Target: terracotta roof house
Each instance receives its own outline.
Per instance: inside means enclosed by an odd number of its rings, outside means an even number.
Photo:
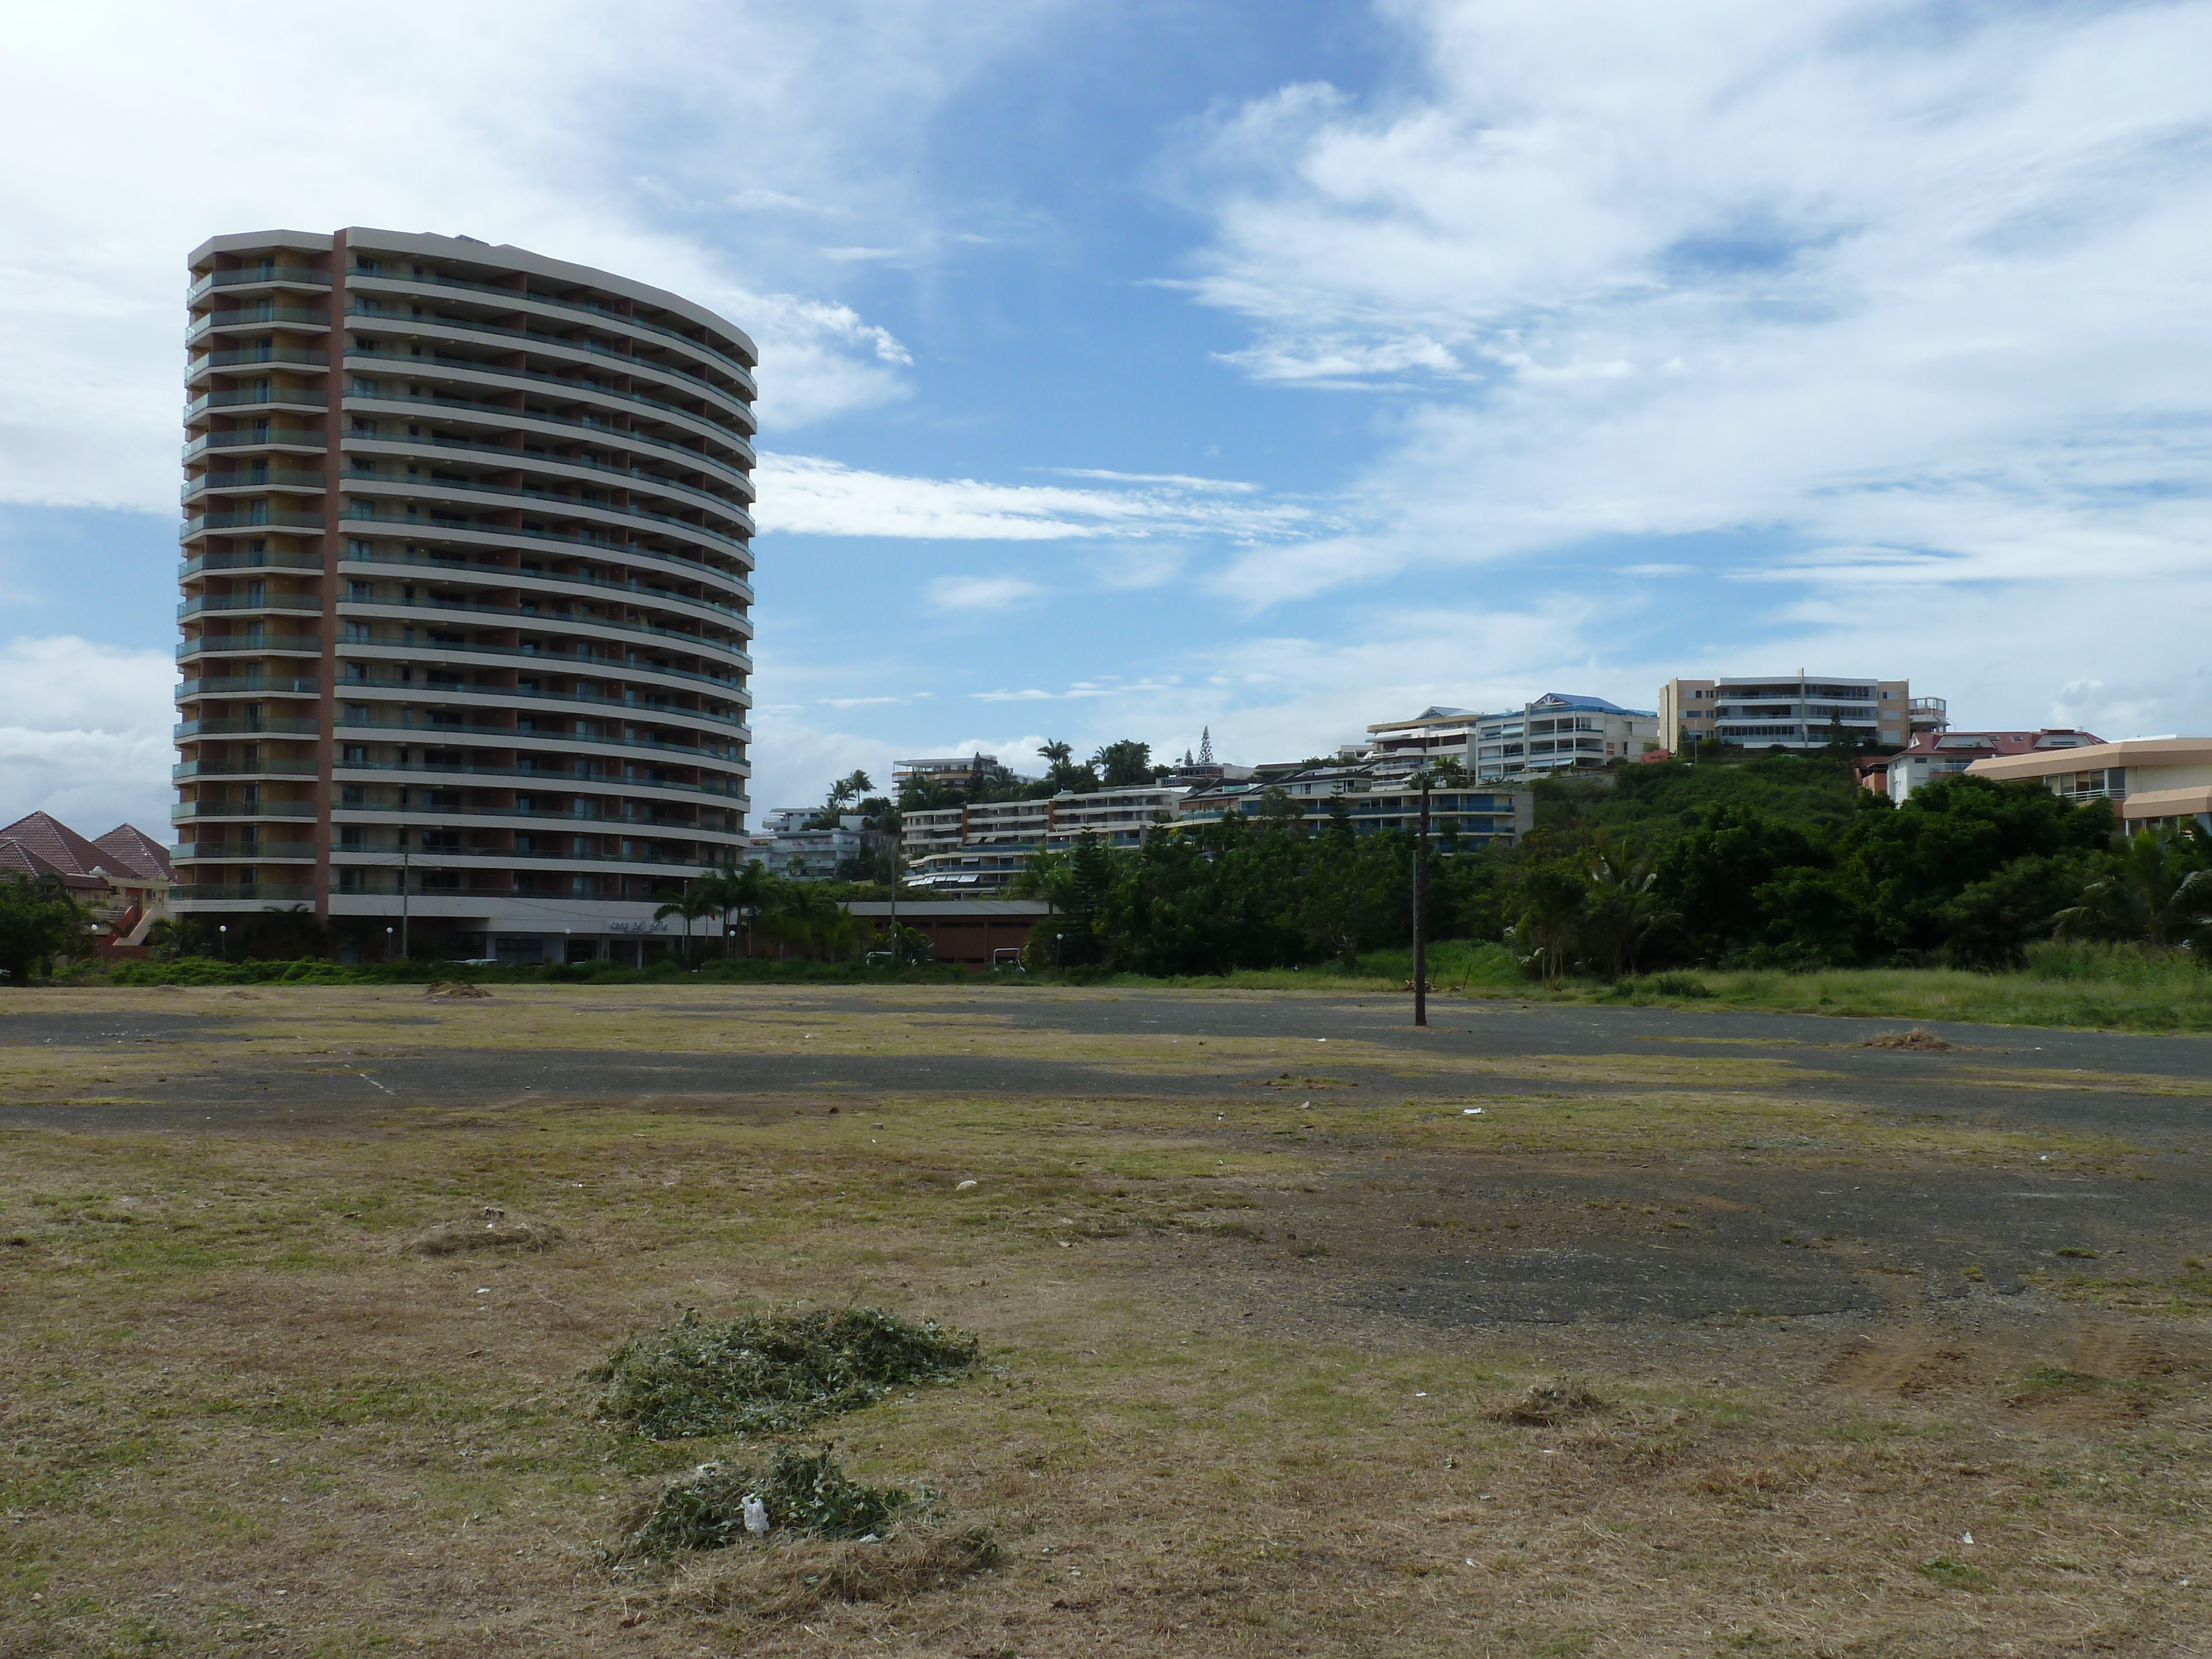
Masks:
[[[1918,731],[1906,748],[1888,758],[1882,785],[1868,781],[1869,787],[1886,787],[1893,804],[1901,805],[1914,789],[1936,778],[1966,772],[1976,761],[1997,757],[2038,755],[2100,744],[2104,740],[2091,733],[2070,728],[2050,728],[2027,731],[1989,732]]]
[[[134,826],[124,823],[90,841],[45,811],[35,811],[0,830],[0,868],[58,886],[94,913],[94,942],[103,956],[137,948],[153,921],[168,916],[168,889],[173,875],[167,849]]]

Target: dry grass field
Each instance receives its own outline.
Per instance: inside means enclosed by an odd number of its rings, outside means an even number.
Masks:
[[[409,990],[0,992],[0,1653],[13,1655],[2212,1655],[2212,1069],[2203,1042],[1948,1029],[1943,1054],[1865,1048],[1875,1022],[1442,1003],[1427,1034],[1378,996],[643,987],[512,990],[451,1002]],[[765,1541],[657,1564],[611,1554],[660,1482],[738,1444],[649,1443],[603,1417],[596,1370],[627,1334],[678,1316],[860,1303],[979,1333],[983,1368],[821,1425],[849,1474],[932,1489],[931,1512],[878,1544]],[[951,1541],[981,1525],[999,1552],[981,1571]]]

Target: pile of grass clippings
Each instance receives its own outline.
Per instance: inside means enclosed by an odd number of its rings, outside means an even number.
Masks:
[[[1908,1031],[1885,1033],[1866,1040],[1859,1046],[1869,1048],[1923,1052],[1950,1051],[1958,1045],[1916,1026]]]
[[[908,1521],[879,1543],[794,1540],[764,1549],[748,1549],[691,1558],[682,1566],[672,1587],[672,1599],[679,1606],[709,1613],[741,1613],[772,1621],[801,1617],[828,1602],[885,1604],[950,1588],[962,1578],[993,1569],[1003,1555],[995,1532],[985,1524],[932,1526]]]
[[[952,1377],[976,1365],[980,1346],[975,1335],[940,1328],[933,1321],[914,1325],[878,1309],[852,1308],[750,1316],[722,1324],[707,1324],[689,1310],[675,1324],[630,1336],[611,1357],[603,1404],[605,1412],[653,1440],[674,1440],[733,1433],[789,1433],[827,1417],[880,1401],[902,1385]]]
[[[1493,1420],[1518,1425],[1547,1427],[1607,1409],[1608,1403],[1583,1384],[1571,1379],[1533,1382],[1516,1397],[1487,1413]]]
[[[733,1462],[710,1463],[667,1487],[618,1548],[621,1556],[665,1557],[684,1550],[725,1549],[746,1536],[743,1506],[747,1497],[757,1498],[765,1507],[770,1538],[781,1534],[836,1540],[875,1539],[889,1529],[894,1518],[915,1502],[913,1492],[871,1486],[846,1478],[825,1445],[811,1452],[787,1446],[776,1448],[765,1472]]]
[[[485,1206],[475,1218],[440,1223],[410,1238],[401,1248],[402,1253],[437,1257],[483,1249],[501,1249],[535,1252],[550,1249],[562,1240],[561,1231],[551,1225],[512,1216],[501,1206]]]

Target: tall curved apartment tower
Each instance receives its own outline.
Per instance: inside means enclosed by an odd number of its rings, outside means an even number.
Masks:
[[[181,915],[232,920],[304,904],[329,922],[344,955],[375,959],[397,951],[404,927],[416,953],[533,961],[619,952],[661,931],[651,914],[684,878],[738,856],[747,800],[754,343],[704,307],[611,274],[469,239],[352,228],[325,234],[279,231],[213,238],[191,255],[185,424],[175,908]]]

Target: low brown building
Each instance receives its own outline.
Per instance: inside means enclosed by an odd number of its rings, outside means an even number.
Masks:
[[[168,890],[174,876],[167,848],[130,823],[120,824],[96,839],[87,839],[46,812],[35,811],[0,830],[0,875],[11,873],[52,884],[93,912],[94,947],[104,956],[138,954],[148,927],[169,915]]]

